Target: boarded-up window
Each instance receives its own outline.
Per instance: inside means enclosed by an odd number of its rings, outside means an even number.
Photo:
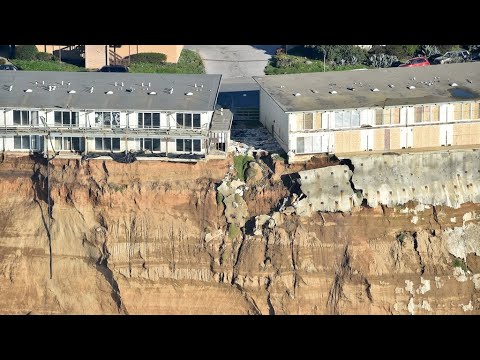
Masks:
[[[304,123],[303,114],[301,113],[297,113],[296,116],[296,129],[297,131],[304,130]]]
[[[414,122],[417,123],[421,123],[423,120],[423,109],[420,105],[419,107],[415,107],[414,114]]]
[[[321,123],[322,113],[317,112],[317,113],[314,114],[314,126],[313,126],[315,130],[318,130],[322,128]]]
[[[423,122],[430,122],[431,120],[431,106],[424,106],[423,109]]]
[[[454,120],[462,120],[462,103],[455,103],[454,106]]]
[[[383,109],[376,109],[376,117],[375,124],[378,125],[383,125]]]
[[[473,104],[473,108],[472,119],[477,119],[479,118],[480,108],[480,103],[476,104]]]
[[[305,130],[309,130],[313,129],[313,113],[304,113],[304,128]]]
[[[400,124],[400,108],[395,108],[391,109],[391,123],[394,124]]]
[[[471,119],[471,103],[464,103],[463,106],[462,114],[463,120],[466,120]]]
[[[431,109],[431,110],[430,117],[431,115],[430,121],[434,122],[438,122],[439,120],[439,107],[438,105],[434,105],[430,107]]]
[[[391,124],[391,118],[390,116],[391,112],[390,110],[392,109],[384,109],[383,112],[383,123],[384,125],[388,125]]]

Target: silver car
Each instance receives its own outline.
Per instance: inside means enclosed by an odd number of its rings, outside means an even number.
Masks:
[[[464,62],[468,60],[470,56],[470,53],[466,50],[462,50],[458,51],[450,51],[445,53],[444,55],[437,58],[432,62],[435,64],[444,64],[453,63]]]

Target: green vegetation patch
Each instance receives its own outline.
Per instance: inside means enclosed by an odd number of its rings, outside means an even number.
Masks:
[[[13,64],[17,66],[20,70],[33,71],[68,71],[70,72],[85,71],[85,68],[62,62],[53,61],[31,60],[16,60],[18,59],[12,61]]]
[[[229,237],[230,239],[234,239],[238,237],[241,233],[241,232],[240,228],[235,224],[233,223],[229,225]]]
[[[178,63],[161,63],[139,62],[129,64],[130,72],[135,73],[178,73],[201,74],[205,73],[205,70],[203,62],[200,56],[195,52],[187,49],[183,49],[179,58]]]
[[[465,272],[469,271],[467,265],[464,260],[459,258],[455,258],[453,261],[452,266],[455,267],[459,267]]]
[[[250,156],[244,155],[239,155],[234,157],[234,167],[236,171],[238,179],[242,181],[245,181],[245,172],[248,166],[249,162],[254,160],[254,158]]]

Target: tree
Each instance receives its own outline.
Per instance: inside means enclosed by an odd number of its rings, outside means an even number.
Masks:
[[[385,53],[388,55],[392,55],[397,57],[400,59],[406,59],[414,56],[416,51],[419,47],[419,45],[387,45],[385,48]]]
[[[355,45],[305,45],[305,48],[312,49],[314,57],[321,60],[325,59],[329,62],[333,62],[338,65],[350,64],[354,64],[362,62],[367,58],[367,52],[363,49]]]
[[[34,45],[20,45],[16,47],[15,56],[16,59],[25,60],[35,60],[37,55],[38,51],[37,47]]]

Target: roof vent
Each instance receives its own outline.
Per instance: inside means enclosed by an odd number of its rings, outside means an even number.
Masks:
[[[122,88],[124,86],[124,82],[122,80],[121,84]]]
[[[458,86],[458,84],[453,82],[453,83],[450,84],[450,86],[454,87]]]
[[[10,93],[13,89],[13,85],[10,85],[9,88],[8,92],[9,91]]]
[[[284,88],[286,86],[282,85],[281,84],[280,88]]]
[[[32,91],[32,89],[26,89],[25,92],[27,93],[31,93]]]
[[[113,91],[110,90],[105,93],[106,94],[110,94],[108,95],[113,94]]]
[[[390,84],[388,85],[390,88],[394,88],[395,87],[394,84]]]
[[[194,94],[192,92],[188,92],[184,94],[187,96],[191,96]]]
[[[144,87],[144,83],[142,81],[141,86]]]
[[[117,81],[115,81],[114,86],[117,87],[118,86]]]
[[[329,92],[331,93],[329,94],[337,94],[337,91],[333,90]]]
[[[152,91],[147,94],[149,95],[156,95],[156,92]]]
[[[380,91],[378,88],[374,88],[370,90],[373,92],[377,92]]]
[[[94,87],[91,87],[89,91],[91,93],[93,93],[94,89]]]
[[[301,93],[295,93],[294,96],[296,97],[301,96]]]
[[[465,80],[469,83],[472,83],[472,80],[468,79]]]
[[[171,88],[169,91],[169,94],[173,94],[173,90],[175,89]]]
[[[62,79],[61,83],[62,87],[64,85],[64,81]]]
[[[75,90],[71,90],[67,92],[70,94],[74,94],[77,92]]]
[[[319,92],[317,90],[313,89],[311,89],[311,92],[316,94]]]
[[[43,79],[42,81],[42,85],[45,85],[45,81]]]
[[[415,89],[415,86],[411,85],[407,87],[407,88],[411,90]]]
[[[348,87],[347,89],[351,91],[355,91],[356,89],[353,87]]]
[[[148,87],[151,87],[151,83],[149,81],[148,83]]]

